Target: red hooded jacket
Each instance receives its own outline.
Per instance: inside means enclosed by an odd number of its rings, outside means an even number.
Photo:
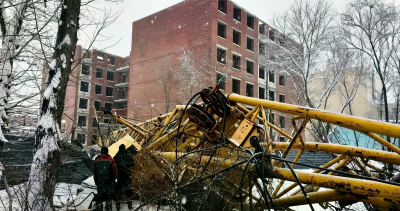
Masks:
[[[107,161],[112,163],[113,171],[114,169],[114,175],[113,175],[116,179],[118,176],[118,172],[116,164],[113,158],[108,154],[101,154],[95,159],[94,164],[94,180],[97,185],[97,178],[96,163],[101,162]]]

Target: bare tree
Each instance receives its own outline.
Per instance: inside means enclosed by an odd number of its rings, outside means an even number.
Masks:
[[[166,64],[162,64],[162,66],[160,66],[157,73],[158,75],[158,82],[161,84],[163,93],[164,93],[165,99],[165,113],[168,113],[170,109],[171,99],[171,88],[174,78],[173,71],[170,63],[169,60]]]
[[[1,35],[2,47],[0,53],[0,66],[1,70],[0,87],[0,125],[2,128],[7,126],[8,118],[7,119],[6,109],[8,102],[8,98],[10,94],[11,82],[14,61],[16,57],[21,52],[21,48],[26,44],[23,36],[19,36],[22,28],[28,6],[33,2],[26,0],[6,1],[4,0],[0,2],[0,23]],[[0,141],[7,142],[1,130],[0,131]]]
[[[325,0],[312,1],[298,0],[291,7],[287,12],[280,16],[274,18],[274,23],[277,29],[273,36],[279,42],[268,42],[273,45],[266,46],[272,50],[280,50],[272,55],[273,58],[270,57],[271,64],[284,69],[293,70],[301,75],[303,82],[303,86],[304,98],[309,106],[314,108],[318,106],[311,99],[308,86],[308,82],[313,74],[324,68],[320,65],[325,53],[327,41],[332,30],[332,22],[335,16],[331,4]],[[292,41],[288,38],[292,38],[295,42]]]
[[[55,188],[55,180],[54,169],[60,165],[60,152],[57,142],[60,129],[61,115],[64,102],[66,88],[72,64],[74,60],[74,54],[77,41],[77,32],[79,28],[79,19],[81,0],[62,0],[62,7],[58,29],[54,55],[49,66],[50,69],[48,79],[48,84],[43,95],[40,117],[36,133],[35,148],[35,153],[29,178],[30,189],[28,199],[33,204],[29,205],[32,210],[52,210],[52,199]]]
[[[319,75],[324,75],[327,69],[325,59],[327,52],[328,41],[332,32],[332,27],[335,14],[331,4],[325,0],[312,1],[304,0],[298,0],[292,5],[288,11],[281,15],[274,18],[275,28],[271,27],[265,37],[260,38],[262,48],[261,55],[259,60],[261,65],[265,66],[268,70],[284,71],[288,73],[293,77],[300,77],[302,82],[301,90],[304,100],[309,107],[316,108],[326,103],[330,93],[339,81],[340,74],[334,73],[332,80],[325,83],[323,89],[319,89],[317,97],[313,96],[313,89],[309,87],[312,80]],[[323,123],[318,121],[316,129],[322,133],[321,137],[324,142],[328,141],[327,131]]]
[[[400,25],[399,12],[398,8],[392,4],[387,4],[380,0],[357,0],[349,4],[347,11],[343,14],[341,19],[345,29],[344,34],[347,42],[352,48],[360,51],[368,57],[372,61],[375,72],[378,76],[381,84],[381,95],[383,99],[384,115],[385,121],[389,122],[388,91],[388,86],[391,80],[391,76],[390,59],[399,46]]]

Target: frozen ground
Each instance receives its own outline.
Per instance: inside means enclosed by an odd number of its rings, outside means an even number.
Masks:
[[[69,210],[73,209],[80,210],[90,210],[88,209],[93,198],[93,194],[96,193],[96,188],[93,179],[93,177],[89,177],[79,185],[75,184],[59,183],[57,185],[54,197],[54,203],[58,208],[58,210]],[[17,211],[21,211],[21,201],[25,193],[25,189],[26,183],[24,183],[11,187],[11,191],[14,195],[13,202],[13,210]],[[8,211],[8,196],[5,190],[0,190],[0,211]],[[289,207],[293,210],[300,211],[306,211],[310,210],[309,205],[301,205],[303,206]],[[365,209],[362,203],[356,203],[351,206],[351,209],[356,210],[363,210]],[[325,211],[319,204],[313,204],[314,209],[317,211]],[[294,182],[285,182],[280,190],[282,190],[291,185]],[[147,210],[151,211],[153,210],[157,210],[157,207],[147,206],[141,210]],[[298,189],[297,186],[282,197],[287,197],[294,191]],[[133,201],[134,209],[140,205],[138,201]],[[129,210],[126,204],[122,203],[122,210]],[[171,210],[171,207],[164,207],[158,210]],[[273,185],[275,188],[279,181],[279,180],[274,180]],[[252,193],[257,197],[258,193],[254,188]],[[116,210],[114,203],[113,205],[113,210]],[[312,169],[307,170],[301,170],[304,171],[312,171]],[[327,189],[321,188],[320,191],[326,190]]]

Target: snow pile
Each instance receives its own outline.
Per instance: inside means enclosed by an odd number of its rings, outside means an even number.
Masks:
[[[58,207],[69,207],[76,199],[77,193],[81,186],[76,184],[58,183],[56,186],[55,192],[53,200],[55,206]]]

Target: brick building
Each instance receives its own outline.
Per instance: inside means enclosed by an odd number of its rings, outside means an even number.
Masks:
[[[76,47],[74,68],[70,76],[67,89],[65,103],[64,115],[62,119],[62,128],[70,139],[77,139],[82,143],[91,144],[99,139],[99,132],[95,120],[95,111],[99,121],[100,130],[104,130],[103,135],[107,130],[107,125],[110,121],[109,117],[104,115],[100,108],[104,107],[110,110],[114,108],[117,114],[126,117],[127,113],[126,104],[127,106],[127,98],[129,74],[129,61],[128,57],[122,57],[109,54],[96,50],[88,50],[84,49],[80,46]]]
[[[284,73],[259,64],[259,38],[263,36],[275,42],[280,42],[275,38],[278,32],[262,22],[255,16],[231,1],[225,0],[186,0],[175,5],[136,21],[132,25],[132,45],[130,59],[130,69],[134,71],[130,75],[128,106],[127,116],[132,118],[145,119],[166,112],[167,108],[172,109],[174,105],[183,103],[181,92],[189,92],[193,94],[202,88],[215,85],[217,82],[225,94],[234,93],[258,98],[298,104],[299,92],[295,83],[301,83],[296,74]],[[198,87],[188,87],[190,80],[185,80],[181,72],[187,62],[182,60],[186,54],[191,55],[191,59],[187,59],[201,77],[195,77]],[[283,114],[273,114],[274,122],[290,131],[292,121]],[[165,78],[160,78],[160,75],[169,75],[173,75],[168,84],[168,90],[165,89]]]
[[[120,116],[136,119],[147,119],[172,110],[175,105],[188,102],[188,98],[205,87],[213,86],[218,83],[224,94],[235,93],[252,97],[295,104],[299,104],[300,91],[297,87],[301,87],[301,78],[295,73],[279,70],[260,62],[261,54],[265,55],[263,40],[280,43],[279,33],[267,24],[261,21],[255,16],[231,1],[225,0],[186,0],[177,4],[132,23],[132,38],[131,53],[129,57],[122,57],[95,50],[87,50],[77,45],[75,56],[76,66],[71,74],[68,86],[62,127],[70,138],[79,140],[89,146],[99,139],[99,132],[94,118],[96,113],[99,120],[100,129],[108,132],[106,126],[111,120],[100,111],[100,106],[115,110]],[[272,113],[270,120],[291,132],[291,119],[283,113]],[[295,46],[295,41],[285,38]],[[283,137],[275,137],[283,141]]]

